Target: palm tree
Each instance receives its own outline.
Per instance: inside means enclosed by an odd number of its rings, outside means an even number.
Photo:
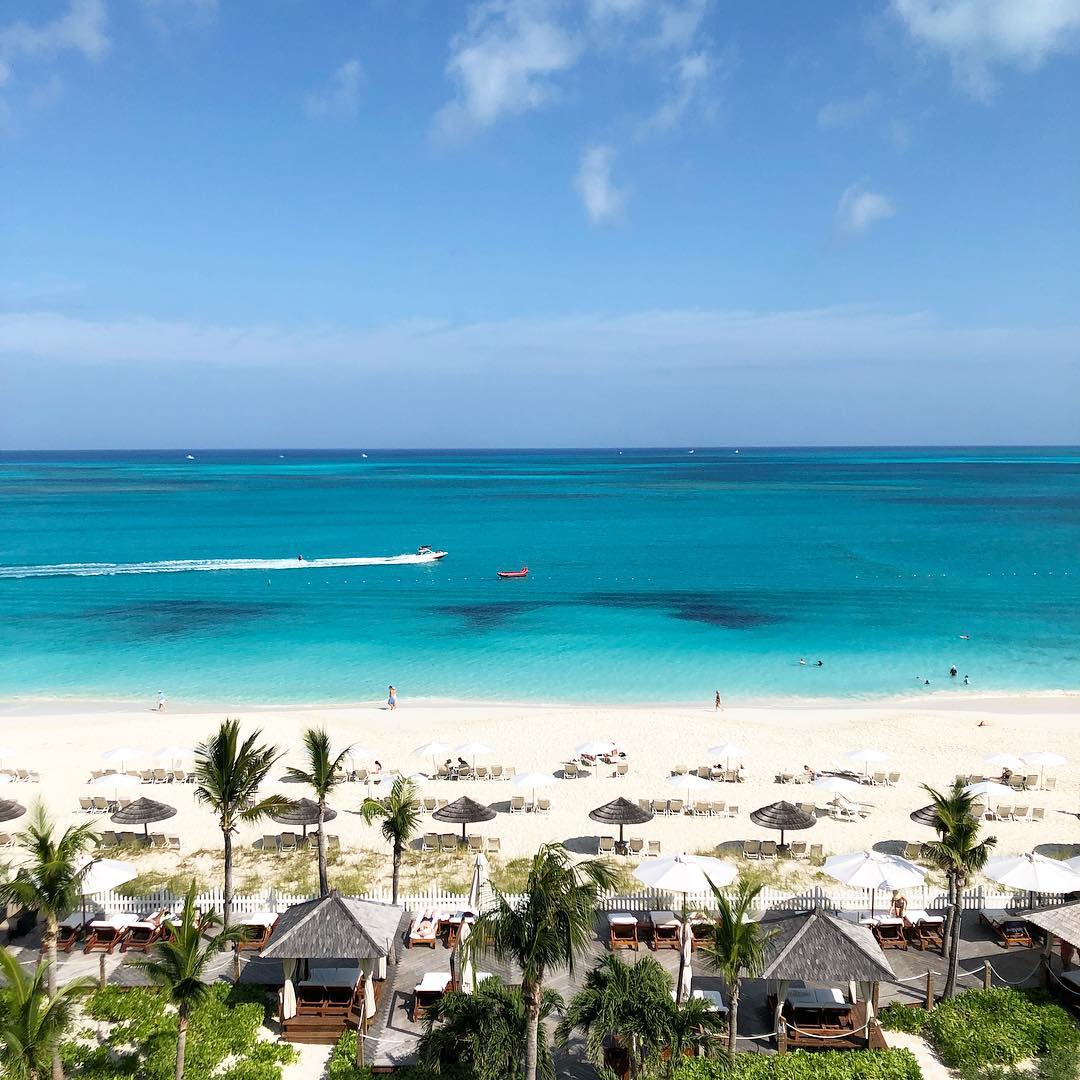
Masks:
[[[199,745],[195,750],[196,800],[210,807],[218,819],[224,842],[224,884],[223,917],[226,927],[231,922],[233,889],[232,872],[232,838],[241,822],[252,823],[288,806],[288,800],[277,794],[258,800],[258,789],[271,769],[281,756],[276,747],[257,744],[262,732],[258,729],[241,743],[238,720],[226,719],[208,741]]]
[[[319,809],[318,848],[318,866],[320,895],[325,897],[328,893],[326,842],[324,818],[328,796],[334,787],[345,779],[345,774],[341,767],[343,761],[352,750],[352,745],[348,746],[335,757],[331,757],[330,740],[325,729],[307,729],[304,733],[304,742],[308,763],[307,770],[290,767],[285,774],[290,781],[305,784],[312,788]]]
[[[629,1076],[638,1077],[659,1069],[666,1053],[667,1068],[672,1068],[687,1050],[695,1052],[706,1047],[710,1036],[718,1034],[725,1028],[722,1015],[697,998],[681,1009],[672,999],[672,978],[655,958],[647,956],[629,965],[616,954],[607,954],[587,975],[583,987],[570,1001],[556,1030],[555,1042],[564,1047],[575,1029],[585,1033],[588,1056],[598,1066],[604,1065],[604,1044],[610,1036],[627,1052]]]
[[[710,882],[717,908],[713,939],[703,946],[703,953],[708,964],[723,975],[729,996],[728,1033],[728,1052],[734,1055],[737,1045],[738,1015],[741,977],[757,978],[765,968],[767,942],[774,934],[764,932],[759,923],[749,918],[749,913],[763,886],[741,878],[734,896],[731,900]]]
[[[420,1065],[439,1073],[447,1066],[460,1065],[478,1080],[505,1080],[521,1076],[526,1045],[527,1011],[520,988],[506,986],[500,979],[492,977],[479,981],[473,994],[452,990],[425,1011],[425,1030],[418,1043]],[[554,1065],[546,1038],[541,1038],[538,1047],[538,1077],[542,1080],[555,1080]],[[563,1004],[556,991],[546,990],[541,994],[540,1015],[542,1021]]]
[[[587,952],[591,941],[600,891],[614,888],[616,872],[601,860],[587,860],[574,864],[563,844],[542,844],[531,861],[524,895],[519,903],[512,903],[501,891],[495,890],[495,906],[478,917],[464,949],[476,956],[489,949],[499,961],[514,963],[522,971],[521,984],[527,1015],[525,1066],[525,1080],[537,1080],[539,1029],[545,977],[548,973],[565,967],[572,976],[577,963]]]
[[[402,854],[417,831],[421,818],[421,809],[415,786],[409,778],[399,776],[394,782],[385,803],[369,798],[364,799],[361,811],[368,824],[377,818],[381,819],[381,834],[392,845],[393,857],[392,882],[392,903],[398,903],[400,869]]]
[[[193,878],[185,899],[179,922],[173,925],[168,936],[153,945],[151,957],[133,962],[157,985],[162,987],[170,1003],[178,1009],[178,1026],[175,1073],[176,1080],[183,1080],[188,1026],[191,1010],[210,993],[211,983],[204,981],[209,965],[226,945],[242,941],[246,932],[242,926],[226,927],[213,934],[221,922],[214,910],[200,914],[195,905],[196,884]]]
[[[95,983],[89,978],[74,979],[57,992],[47,990],[47,965],[39,964],[29,976],[6,949],[0,949],[0,973],[4,981],[3,1006],[0,1010],[0,1075],[11,1080],[43,1080],[50,1073],[62,1080],[62,1071],[59,1066],[59,1051],[62,1040],[73,1024],[76,1000],[83,994],[93,989]]]
[[[47,967],[47,982],[50,995],[56,995],[57,932],[59,920],[77,907],[81,896],[81,885],[89,855],[100,839],[89,823],[68,827],[57,840],[54,834],[54,825],[40,801],[32,810],[28,824],[16,837],[18,847],[25,853],[24,863],[12,880],[0,885],[0,902],[19,904],[37,912],[44,922],[42,949]]]
[[[948,999],[956,993],[956,987],[962,917],[962,893],[974,874],[984,867],[997,840],[991,835],[980,841],[980,824],[971,813],[974,798],[965,793],[963,784],[957,780],[949,793],[942,793],[927,785],[923,788],[931,797],[934,808],[935,827],[941,838],[924,844],[924,851],[928,860],[946,873],[948,889],[948,917],[944,940],[947,956],[947,975],[942,995]]]

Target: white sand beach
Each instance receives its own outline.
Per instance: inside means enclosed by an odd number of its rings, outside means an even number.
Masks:
[[[999,773],[982,759],[989,753],[1052,750],[1069,761],[1046,772],[1056,778],[1055,791],[1007,792],[989,802],[1045,808],[1044,822],[988,822],[1002,852],[1028,851],[1038,844],[1072,842],[1080,803],[1080,695],[1048,694],[961,699],[946,696],[870,703],[807,701],[762,702],[715,711],[710,707],[625,707],[404,702],[392,713],[381,702],[345,707],[272,708],[186,707],[174,702],[160,715],[151,705],[80,702],[7,702],[0,709],[0,741],[15,752],[2,765],[38,770],[41,783],[7,783],[1,794],[27,803],[39,796],[63,823],[87,820],[77,809],[79,796],[115,794],[108,788],[86,786],[92,769],[104,768],[103,751],[122,745],[145,748],[146,754],[124,764],[127,769],[154,766],[153,753],[163,745],[196,745],[226,716],[239,717],[245,731],[256,729],[287,753],[282,763],[300,765],[301,732],[308,726],[325,725],[337,746],[360,745],[388,771],[431,772],[433,760],[415,756],[413,749],[434,739],[453,746],[478,740],[496,749],[476,763],[560,773],[576,746],[591,739],[614,739],[627,754],[628,775],[614,779],[610,766],[575,780],[563,779],[542,793],[552,801],[548,815],[505,813],[468,831],[501,838],[503,858],[527,855],[546,840],[568,841],[582,851],[602,829],[587,817],[589,810],[613,798],[685,798],[687,793],[667,783],[674,767],[713,764],[706,748],[730,741],[746,747],[743,784],[717,783],[688,797],[738,805],[736,817],[660,817],[627,833],[660,841],[663,853],[703,851],[725,842],[779,837],[750,823],[749,811],[782,798],[825,806],[831,796],[810,786],[776,783],[776,772],[850,765],[843,755],[856,748],[874,747],[890,755],[877,769],[901,773],[897,785],[863,787],[858,799],[873,806],[869,815],[855,822],[820,818],[816,827],[796,838],[822,844],[825,854],[862,849],[884,840],[930,840],[930,830],[909,820],[909,813],[929,801],[919,785],[949,786],[955,773]],[[117,794],[134,799],[146,795],[176,806],[178,814],[155,828],[181,837],[182,853],[220,850],[220,834],[210,813],[195,803],[192,785],[174,784],[135,787]],[[344,848],[387,852],[380,836],[357,813],[365,787],[350,782],[337,789],[331,803],[340,813],[328,831],[340,836]],[[453,799],[465,793],[504,812],[512,794],[532,795],[504,781],[441,781],[423,784],[422,795]],[[271,823],[243,827],[236,848],[248,850],[263,833],[281,829]],[[176,865],[176,855],[142,856],[164,870]],[[266,787],[298,798],[303,792],[293,785],[268,783]],[[453,826],[424,824],[424,831],[452,832]],[[94,819],[102,829],[115,827],[103,816]]]

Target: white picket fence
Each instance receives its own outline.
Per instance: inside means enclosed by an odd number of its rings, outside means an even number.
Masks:
[[[765,887],[757,897],[756,909],[808,910],[817,907],[832,911],[868,910],[871,906],[871,891],[859,889],[823,888],[819,886],[796,893]],[[1043,894],[1030,898],[1026,892],[999,892],[977,887],[965,891],[962,896],[962,909],[970,911],[993,909],[1020,911],[1035,905],[1056,905],[1065,902],[1061,894]],[[96,908],[112,912],[138,913],[154,909],[180,910],[184,898],[167,890],[133,898],[113,891],[91,898]],[[631,894],[610,894],[601,898],[600,909],[606,911],[636,911],[665,909],[682,906],[683,896],[656,890],[644,890]],[[263,893],[233,896],[233,911],[239,914],[263,911],[282,912],[292,905],[313,899],[314,895],[295,895],[269,890]],[[409,911],[454,910],[466,906],[467,896],[433,889],[399,897],[399,903]],[[946,892],[937,888],[921,886],[903,890],[910,909],[942,910],[946,905]],[[197,895],[196,902],[200,910],[223,909],[222,890],[211,890]],[[686,894],[686,905],[692,909],[707,909],[714,906],[712,894]],[[390,889],[367,892],[355,898],[382,903],[391,903]],[[880,891],[874,899],[877,909],[888,907],[889,893]]]

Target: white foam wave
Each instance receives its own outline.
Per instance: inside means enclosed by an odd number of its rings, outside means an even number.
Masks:
[[[406,554],[384,557],[357,557],[310,559],[234,559],[170,560],[136,563],[78,563],[32,566],[12,566],[0,567],[0,579],[64,576],[106,576],[128,574],[150,574],[225,571],[267,571],[389,565],[415,565],[435,562],[446,553],[433,552],[422,554]]]

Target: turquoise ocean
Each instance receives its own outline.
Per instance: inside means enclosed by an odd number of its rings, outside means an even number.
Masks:
[[[413,698],[581,702],[710,702],[717,687],[731,700],[785,696],[875,697],[937,690],[958,694],[1080,688],[1080,449],[694,449],[496,452],[329,451],[44,453],[0,453],[0,696],[154,699],[161,688],[173,702],[299,703],[373,700],[393,681],[404,703]],[[423,543],[450,552],[438,564],[310,567],[295,560],[400,555]],[[221,569],[198,571],[147,565],[205,559]],[[526,580],[499,580],[495,571],[529,566]]]

